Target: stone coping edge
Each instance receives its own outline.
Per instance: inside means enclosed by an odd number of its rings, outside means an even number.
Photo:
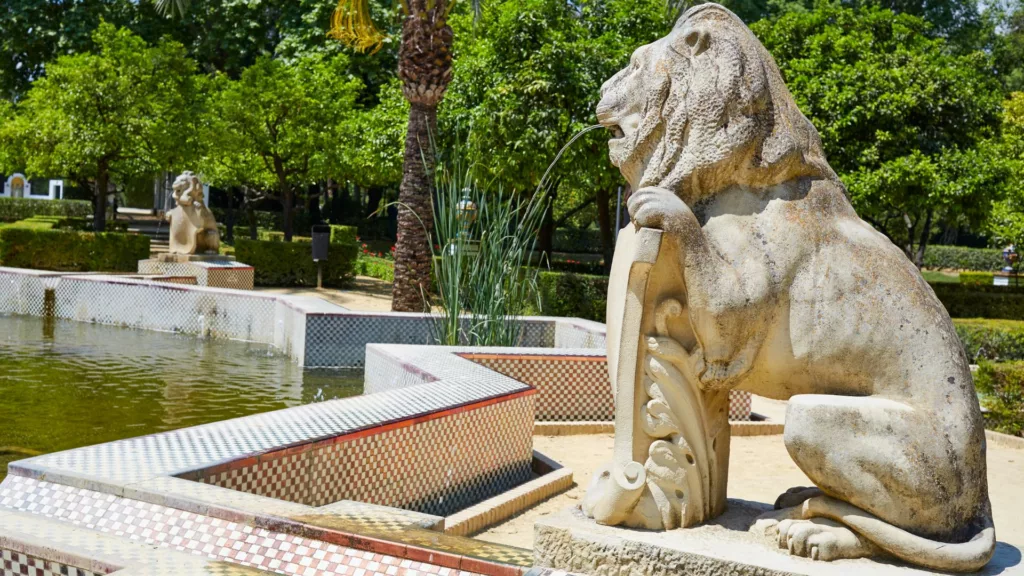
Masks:
[[[523,511],[548,498],[571,488],[574,484],[573,473],[571,469],[562,466],[534,449],[533,469],[541,476],[517,487],[465,509],[446,518],[444,532],[456,536],[467,536],[499,523]]]
[[[986,430],[986,440],[991,443],[1000,446],[1015,449],[1024,450],[1024,438],[1010,435],[990,430]]]
[[[614,434],[614,423],[601,421],[537,421],[534,425],[534,436],[562,436],[600,434]],[[731,437],[775,435],[783,434],[785,423],[769,421],[730,421]],[[1002,441],[1014,442],[1017,438],[1010,436],[999,434],[1007,439]],[[1024,438],[1020,438],[1020,445],[1012,446],[1024,449]]]

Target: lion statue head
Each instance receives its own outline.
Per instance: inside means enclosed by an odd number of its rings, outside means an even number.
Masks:
[[[198,208],[205,205],[205,202],[202,183],[199,178],[190,171],[185,171],[176,178],[172,184],[173,198],[178,205],[185,207],[193,207]]]
[[[675,191],[689,206],[732,186],[764,188],[802,177],[825,178],[840,183],[824,157],[818,132],[799,110],[770,54],[741,20],[723,6],[708,3],[696,6],[684,12],[668,35],[633,52],[630,64],[603,85],[597,111],[598,121],[614,133],[609,143],[611,159],[635,190],[649,185]]]

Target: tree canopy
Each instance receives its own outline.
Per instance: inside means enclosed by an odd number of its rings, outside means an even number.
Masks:
[[[96,229],[104,230],[105,202],[110,177],[121,178],[189,163],[197,146],[195,123],[202,115],[202,78],[196,75],[196,62],[187,58],[181,45],[172,41],[163,41],[152,47],[127,30],[103,23],[92,34],[98,52],[62,56],[47,66],[47,74],[33,83],[30,91],[0,130],[0,139],[17,150],[14,160],[24,163],[25,170],[32,175],[64,175],[80,183],[90,183],[97,200]],[[7,165],[7,171],[21,167]]]
[[[921,18],[876,7],[850,8],[821,4],[813,11],[793,12],[778,19],[760,21],[752,27],[778,63],[789,88],[800,107],[820,132],[828,160],[847,186],[857,212],[905,249],[919,264],[934,224],[944,221],[954,224],[961,218],[979,226],[1008,174],[993,154],[998,150],[991,142],[999,133],[1002,95],[990,56],[978,51],[961,54],[951,48],[945,39],[930,36],[931,26]]]

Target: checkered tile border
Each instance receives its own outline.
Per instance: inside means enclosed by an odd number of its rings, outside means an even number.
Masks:
[[[531,474],[534,394],[525,392],[479,407],[470,406],[445,412],[430,418],[421,418],[237,461],[187,475],[208,484],[318,507],[342,500],[351,500],[402,508],[443,517],[530,480]]]
[[[502,355],[481,353],[483,354],[463,354],[464,357],[514,379],[532,386],[538,390],[537,409],[535,419],[539,421],[610,421],[614,419],[614,400],[610,384],[606,359],[602,356],[552,356]]]
[[[146,329],[268,343],[275,344],[275,299],[268,297],[259,297],[243,292],[164,284],[105,276],[64,276],[56,285],[56,316],[60,318]]]
[[[745,421],[750,420],[752,397],[750,392],[735,390],[731,390],[729,398],[729,420],[734,421]]]
[[[532,386],[538,390],[536,420],[541,422],[558,421],[614,421],[614,401],[608,372],[606,356],[588,356],[501,354],[487,353],[484,348],[478,348],[479,352],[462,353],[461,356],[516,380]],[[740,421],[749,420],[751,409],[751,393],[733,389],[730,393],[729,419]]]
[[[18,269],[0,268],[0,314],[22,314],[39,316],[43,315],[43,307],[46,277],[41,274],[25,273],[30,271],[25,271]]]
[[[2,560],[0,564],[0,576],[96,576],[100,574],[57,562],[45,560],[9,550],[3,549],[0,553]]]
[[[475,576],[471,573],[369,551],[364,551],[203,515],[88,490],[9,475],[0,487],[0,507],[35,514],[71,525],[121,537],[158,547],[162,547],[239,565],[258,568],[291,576],[424,576],[431,574],[442,576]]]

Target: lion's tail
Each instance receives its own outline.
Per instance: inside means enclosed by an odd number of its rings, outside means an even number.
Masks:
[[[963,572],[974,572],[985,566],[993,556],[996,544],[995,530],[989,513],[985,515],[979,531],[969,541],[961,543],[945,543],[922,538],[890,524],[848,503],[826,496],[819,496],[805,502],[804,517],[825,517],[844,524],[888,553],[904,561],[936,570]]]

